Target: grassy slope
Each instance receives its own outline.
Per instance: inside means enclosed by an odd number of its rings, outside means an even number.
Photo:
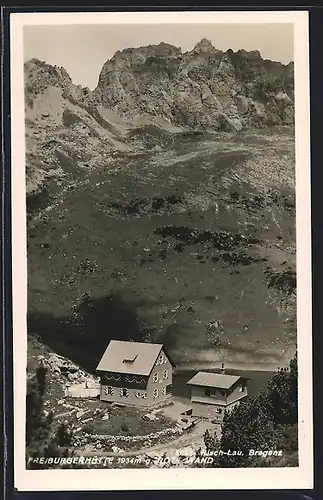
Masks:
[[[242,135],[234,138],[188,138],[175,140],[163,150],[136,154],[121,152],[88,168],[74,157],[58,154],[58,163],[66,175],[59,183],[48,181],[47,190],[38,195],[38,207],[30,218],[28,234],[29,278],[29,331],[40,336],[45,343],[89,369],[93,368],[110,338],[148,338],[166,343],[177,363],[215,362],[225,355],[227,360],[249,362],[274,362],[295,346],[295,326],[285,319],[295,317],[294,301],[267,285],[265,270],[294,268],[294,211],[289,206],[293,191],[293,140],[287,131],[281,130],[275,135],[262,133]],[[172,237],[162,237],[154,231],[159,228],[171,225],[200,230],[224,231],[257,237],[261,241],[246,249],[242,243],[238,250],[255,259],[248,265],[231,266],[223,260],[224,252],[215,248],[213,242],[183,244]],[[224,325],[224,332],[214,345],[214,336],[207,333],[207,323],[220,318]],[[267,196],[269,188],[283,190],[286,199]],[[262,206],[257,206],[253,198],[259,194]],[[74,124],[65,128],[72,134]]]

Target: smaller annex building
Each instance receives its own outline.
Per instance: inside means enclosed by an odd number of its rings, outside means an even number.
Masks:
[[[174,365],[162,344],[158,344],[139,342],[111,340],[106,349],[96,369],[100,377],[100,398],[102,401],[122,403],[128,405],[147,407],[153,406],[161,404],[171,397],[172,393],[172,370]]]
[[[192,416],[214,420],[220,423],[222,422],[225,410],[231,411],[235,406],[239,404],[241,400],[247,396],[247,380],[239,376],[206,372],[200,371],[191,378],[187,383],[190,388],[192,409]]]

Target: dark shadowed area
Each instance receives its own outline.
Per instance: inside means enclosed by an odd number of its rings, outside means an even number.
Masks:
[[[29,334],[34,335],[57,353],[72,360],[86,370],[93,373],[106,347],[111,339],[124,340],[143,341],[149,333],[148,328],[140,322],[135,306],[124,303],[121,297],[116,295],[95,299],[85,298],[75,310],[72,317],[56,317],[48,313],[29,313],[28,318],[28,328]]]

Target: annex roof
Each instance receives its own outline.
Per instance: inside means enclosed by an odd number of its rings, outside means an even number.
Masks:
[[[111,340],[106,349],[97,367],[97,371],[105,371],[141,375],[149,375],[154,365],[159,354],[163,348],[163,344],[157,344],[142,342]]]
[[[187,383],[189,385],[201,386],[208,387],[212,387],[224,389],[228,389],[242,377],[239,376],[213,373],[211,372],[204,372],[200,371],[191,378]]]

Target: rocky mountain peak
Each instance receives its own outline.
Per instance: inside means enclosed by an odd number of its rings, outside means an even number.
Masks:
[[[99,105],[112,110],[125,118],[144,117],[151,119],[163,119],[175,126],[191,130],[240,130],[246,127],[293,123],[293,105],[294,95],[292,67],[287,67],[279,62],[263,60],[258,50],[220,51],[213,46],[210,40],[204,38],[195,45],[194,50],[183,53],[180,48],[164,43],[143,47],[124,49],[104,64],[100,74],[97,88],[93,91],[93,100]],[[275,99],[279,92],[286,94],[290,99]]]
[[[262,57],[259,51],[260,50],[254,50],[248,51],[244,49],[239,49],[235,54],[238,56],[243,57],[248,59],[252,59],[254,58],[258,59],[262,59]]]
[[[25,91],[34,96],[42,92],[49,87],[59,87],[64,90],[72,84],[72,80],[65,68],[55,65],[51,65],[34,58],[24,63],[24,74],[26,85]]]
[[[181,54],[181,48],[172,45],[164,42],[160,42],[159,44],[136,47],[130,48],[126,48],[121,51],[117,51],[111,60],[120,59],[131,58],[137,56],[143,56],[147,57],[151,56],[158,57],[172,57]]]
[[[55,76],[58,80],[62,80],[66,83],[72,83],[72,80],[65,68],[61,66],[54,65],[48,64],[45,62],[35,58],[25,62],[24,67],[25,72],[34,73],[36,74],[38,71],[38,78],[42,74],[44,77],[46,74],[50,77]]]
[[[214,53],[219,51],[212,45],[211,41],[206,38],[204,38],[196,44],[193,50],[193,52],[198,53],[203,52],[207,52]]]

